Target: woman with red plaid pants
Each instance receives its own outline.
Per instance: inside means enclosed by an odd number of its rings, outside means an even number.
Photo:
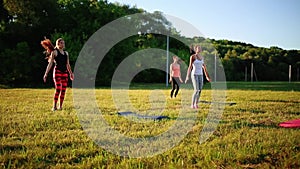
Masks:
[[[41,42],[42,46],[46,49],[49,54],[48,62],[49,62],[45,73],[43,78],[44,82],[46,82],[47,76],[54,62],[55,66],[53,72],[53,78],[55,86],[55,90],[53,106],[52,111],[61,110],[62,110],[62,107],[64,99],[68,81],[68,74],[70,75],[70,79],[73,80],[74,76],[72,72],[71,67],[69,63],[69,57],[68,52],[64,50],[65,46],[65,41],[61,38],[60,38],[56,40],[56,45],[55,47],[51,47],[45,48],[47,39]],[[57,107],[57,103],[59,99],[59,102],[60,100],[59,107]],[[48,43],[51,44],[51,43],[48,39]]]

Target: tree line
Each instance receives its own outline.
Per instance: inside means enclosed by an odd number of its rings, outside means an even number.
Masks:
[[[13,87],[45,87],[42,81],[43,74],[47,65],[40,42],[45,36],[54,42],[57,38],[62,37],[66,43],[66,49],[69,53],[70,57],[70,62],[72,69],[83,46],[87,41],[91,35],[104,25],[124,16],[137,13],[146,13],[147,20],[153,21],[150,25],[147,21],[140,27],[145,29],[144,33],[135,35],[127,38],[123,40],[111,48],[101,63],[101,71],[97,72],[96,85],[99,86],[110,85],[111,80],[114,72],[123,59],[137,51],[150,48],[157,48],[165,50],[167,46],[166,40],[166,36],[159,33],[147,33],[147,29],[157,28],[160,30],[170,31],[172,35],[169,42],[169,47],[170,53],[178,55],[185,64],[188,64],[190,54],[188,46],[181,41],[174,37],[184,38],[187,42],[201,45],[203,49],[203,53],[209,62],[213,62],[214,55],[217,55],[220,59],[216,69],[225,69],[226,80],[233,81],[239,81],[250,80],[250,67],[253,63],[255,70],[256,80],[261,81],[284,81],[288,80],[289,64],[292,68],[292,81],[299,80],[300,56],[300,50],[287,50],[276,47],[264,48],[255,46],[241,42],[236,42],[228,40],[218,40],[200,37],[187,38],[182,36],[175,28],[170,29],[172,24],[165,18],[161,12],[147,13],[147,11],[126,5],[115,3],[110,3],[105,0],[49,0],[37,1],[15,0],[0,0],[1,5],[0,22],[0,84]],[[134,77],[133,82],[154,83],[165,82],[165,72],[160,70],[150,69],[144,70]],[[209,68],[213,74],[214,65],[212,64]],[[45,86],[52,86],[50,79]],[[248,78],[245,79],[245,71],[248,71]],[[163,56],[163,60],[167,58]]]

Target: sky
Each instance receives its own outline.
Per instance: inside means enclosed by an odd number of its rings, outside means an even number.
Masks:
[[[288,50],[295,49],[300,50],[300,0],[107,0],[112,3],[116,2],[134,7],[141,8],[148,12],[160,11],[164,14],[172,16],[181,19],[197,28],[201,32],[204,37],[218,40],[223,39],[247,43],[260,47],[264,47],[268,48],[272,46],[276,46]],[[183,35],[189,35],[184,30],[180,30]]]

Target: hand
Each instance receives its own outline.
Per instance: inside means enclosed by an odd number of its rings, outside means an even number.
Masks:
[[[70,78],[73,82],[74,78],[74,74],[72,73],[70,73]]]
[[[172,81],[172,79],[169,79],[169,83],[173,82]]]
[[[208,80],[206,81],[211,82],[211,79],[208,77],[205,78]]]
[[[185,81],[186,84],[189,79],[188,76]]]
[[[46,83],[47,78],[47,74],[45,74],[43,78],[44,83]]]

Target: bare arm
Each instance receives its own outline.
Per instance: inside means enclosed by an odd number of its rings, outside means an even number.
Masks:
[[[188,66],[186,79],[185,82],[186,84],[189,79],[190,73],[192,69],[193,58],[193,54],[192,56],[190,56],[189,66]]]
[[[211,80],[207,71],[206,65],[204,63],[202,67],[203,68],[207,81],[211,82]]]
[[[182,84],[183,81],[181,77],[181,71],[179,71],[179,79]],[[179,66],[180,69],[178,70],[181,70],[180,65]]]
[[[54,60],[54,58],[57,54],[56,50],[55,50],[50,54],[49,63],[48,64],[43,78],[44,82],[46,82],[47,76],[53,64]]]
[[[67,54],[67,65],[66,66],[70,76],[70,79],[73,80],[74,79],[74,75],[71,68],[69,61],[69,55],[67,51],[64,52]]]
[[[170,64],[170,73],[169,82],[173,81],[172,80],[173,69],[172,68],[172,64]]]

